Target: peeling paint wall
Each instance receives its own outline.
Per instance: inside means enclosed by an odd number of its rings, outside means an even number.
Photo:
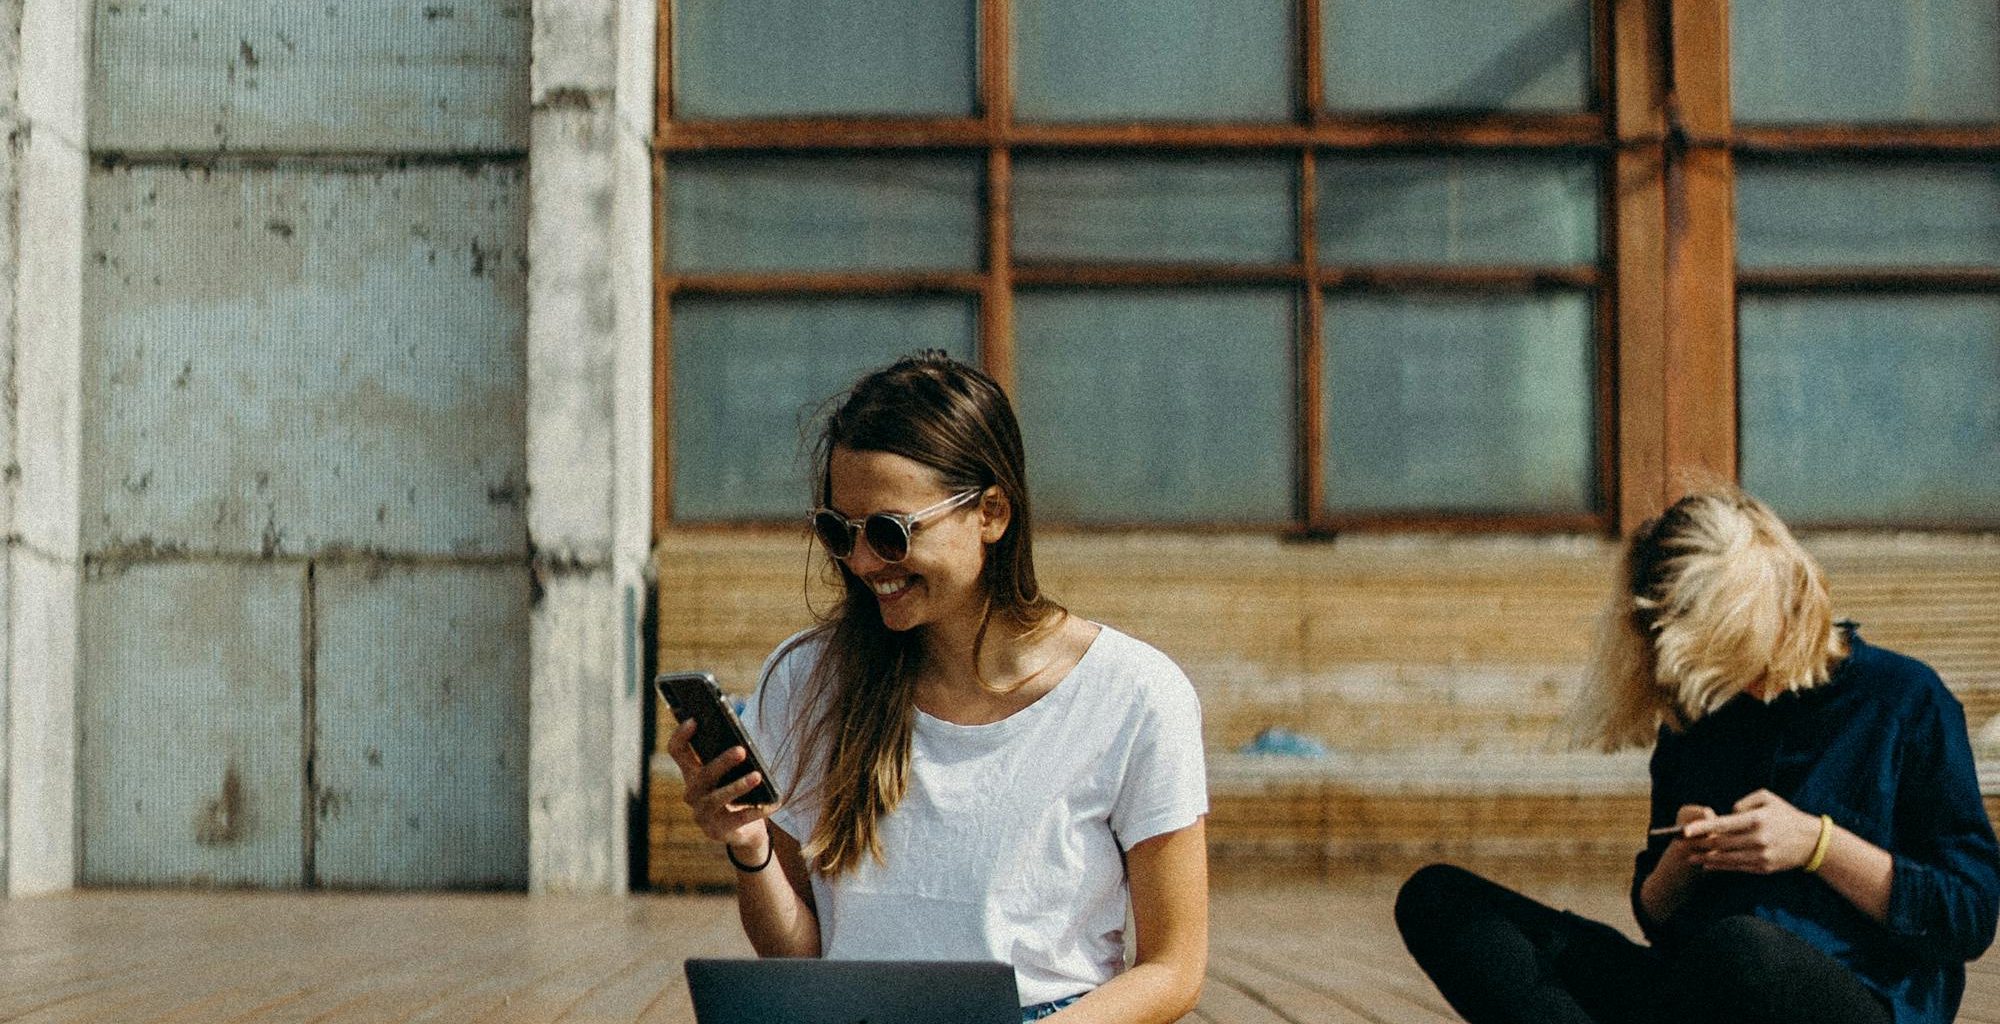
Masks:
[[[625,825],[639,780],[641,638],[650,520],[650,158],[654,6],[645,0],[497,0],[283,5],[172,0],[0,1],[0,500],[0,874],[10,895],[96,883],[529,888],[613,893],[627,886]]]
[[[338,887],[382,885],[382,865],[397,864],[395,884],[407,887],[518,888],[527,877],[528,717],[525,656],[529,593],[527,568],[520,564],[467,568],[445,574],[429,567],[373,563],[322,566],[313,582],[313,646],[317,677],[316,790],[313,860],[320,883]]]
[[[342,153],[517,152],[525,142],[529,5],[523,0],[345,0],[339,4],[108,0],[96,4],[95,49],[91,86],[91,143],[98,152],[155,153],[219,152]]]
[[[526,264],[523,172],[506,164],[448,166],[315,165],[289,162],[275,167],[112,166],[93,171],[86,278],[86,449],[94,454],[84,481],[85,541],[99,555],[151,550],[293,556],[342,551],[443,558],[524,556],[523,351]]]
[[[304,565],[294,559],[227,563],[108,560],[96,561],[84,588],[82,633],[80,830],[85,883],[104,885],[180,884],[285,887],[298,884],[302,862],[303,708],[299,696]]]
[[[524,2],[307,5],[101,0],[94,5],[81,345],[82,453],[77,519],[87,570],[82,599],[80,870],[84,883],[372,887],[519,887],[527,885],[529,636],[527,419],[529,10]]]

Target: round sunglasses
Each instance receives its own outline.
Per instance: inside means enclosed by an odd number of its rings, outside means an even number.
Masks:
[[[966,504],[984,493],[984,488],[973,488],[958,493],[926,508],[910,513],[875,512],[857,520],[850,519],[829,508],[814,509],[810,518],[815,535],[833,558],[844,560],[853,554],[857,536],[864,538],[875,555],[885,563],[898,563],[908,557],[914,533],[927,521]]]

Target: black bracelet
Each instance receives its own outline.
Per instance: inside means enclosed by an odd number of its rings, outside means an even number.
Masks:
[[[739,871],[745,873],[754,873],[762,871],[771,863],[775,850],[775,843],[767,836],[767,853],[762,862],[754,866],[744,864],[735,857],[732,848],[725,842],[725,855],[731,864]]]

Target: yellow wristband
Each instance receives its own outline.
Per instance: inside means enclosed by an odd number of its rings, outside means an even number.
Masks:
[[[1803,870],[1809,873],[1816,873],[1822,865],[1829,848],[1833,832],[1833,821],[1829,815],[1823,814],[1820,817],[1820,830],[1816,845],[1811,856],[1803,866]]]

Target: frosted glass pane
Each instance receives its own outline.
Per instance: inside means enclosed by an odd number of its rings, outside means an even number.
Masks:
[[[1296,297],[1288,290],[1260,290],[1023,292],[1016,298],[1017,396],[1038,514],[1054,521],[1125,523],[1211,521],[1277,522],[1289,518],[1292,506],[1293,368]]]
[[[1283,121],[1294,115],[1293,5],[1272,0],[1015,0],[1016,116],[1023,120],[1064,121],[1167,120],[1204,121]]]
[[[1020,261],[1221,262],[1284,263],[1297,259],[1296,164],[1290,157],[1094,158],[1023,155],[1013,163],[1014,255]]]
[[[681,298],[672,303],[672,448],[673,518],[680,520],[803,518],[812,501],[808,458],[814,417],[823,401],[850,385],[862,372],[920,348],[944,348],[962,359],[971,357],[975,325],[974,303],[956,298],[752,298]]]
[[[1789,163],[1742,159],[1737,166],[1738,263],[1745,267],[2000,266],[2000,165],[1945,162],[1918,163],[1834,162]]]
[[[1597,506],[1594,455],[1594,348],[1590,297],[1583,293],[1516,296],[1329,295],[1325,308],[1326,475],[1329,507],[1338,512],[1409,510],[1541,512],[1585,512]]]
[[[1781,296],[1746,294],[1739,306],[1740,462],[1743,485],[1795,521],[1874,522],[1889,526],[1944,521],[2000,524],[2000,297],[1964,295]]]
[[[1597,262],[1600,203],[1597,168],[1591,158],[1504,156],[1345,157],[1326,155],[1319,160],[1319,245],[1324,265],[1579,265]]]
[[[1757,0],[1730,4],[1731,28],[1732,101],[1737,119],[1750,122],[1962,122],[2000,119],[2000,7],[1991,0]]]
[[[665,171],[666,237],[663,247],[670,266],[679,271],[977,269],[981,251],[981,160],[977,157],[916,157],[731,156],[685,158],[668,163]]]
[[[975,6],[972,0],[678,0],[669,7],[674,13],[674,116],[685,118],[733,118],[823,115],[966,115],[975,111]]]
[[[1591,107],[1591,14],[1588,0],[1322,0],[1325,97],[1329,107],[1338,111],[1381,112],[1500,110],[1509,111],[1580,111]]]

